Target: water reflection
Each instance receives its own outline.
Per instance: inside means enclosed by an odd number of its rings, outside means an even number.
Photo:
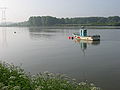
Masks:
[[[36,27],[29,27],[29,32],[41,32],[52,33],[59,32],[59,30],[53,29],[49,29]]]
[[[56,35],[54,33],[58,32],[55,30],[51,30],[38,28],[31,28],[33,27],[29,28],[29,32],[31,39],[36,39],[43,38],[47,38],[47,39],[52,37]]]
[[[7,38],[6,31],[6,27],[2,27],[1,29],[2,33],[1,37],[2,41],[2,47],[6,47],[7,45]]]
[[[82,40],[75,39],[74,41],[76,41],[74,42],[80,44],[81,49],[83,52],[85,56],[85,51],[86,51],[89,45],[91,45],[95,46],[100,45],[100,41],[94,41]]]

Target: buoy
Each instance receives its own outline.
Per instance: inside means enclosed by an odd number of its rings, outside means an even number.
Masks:
[[[68,39],[71,39],[71,37],[68,37]]]
[[[80,37],[76,37],[79,39],[80,39]]]

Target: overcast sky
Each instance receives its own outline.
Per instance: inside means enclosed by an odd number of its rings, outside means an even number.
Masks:
[[[6,13],[7,21],[17,22],[22,21],[29,20],[27,19],[31,16],[46,16],[46,15],[58,17],[75,17],[98,16],[119,16],[120,14],[120,0],[0,0],[0,7],[7,7]],[[0,18],[1,16],[1,11],[0,13]]]

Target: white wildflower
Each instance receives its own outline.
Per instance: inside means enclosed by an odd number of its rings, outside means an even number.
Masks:
[[[15,90],[21,90],[20,87],[21,86],[16,86],[12,89]]]
[[[71,79],[74,81],[76,81],[76,79]]]
[[[92,83],[89,85],[94,86],[96,86]]]
[[[83,85],[83,86],[87,84],[85,82],[81,82],[80,84],[79,82],[79,85]]]
[[[91,90],[100,90],[96,87],[92,87]]]
[[[24,75],[20,75],[19,77],[24,78],[28,78]]]
[[[45,87],[42,86],[39,86],[34,90],[43,90],[41,89]]]
[[[9,79],[13,80],[17,78],[15,76],[11,76]]]

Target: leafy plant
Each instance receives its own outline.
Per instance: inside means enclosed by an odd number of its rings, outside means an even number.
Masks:
[[[36,75],[31,76],[31,75],[25,73],[24,70],[17,66],[15,66],[11,64],[12,65],[5,63],[0,63],[0,90],[99,90],[101,89],[94,86],[96,85],[92,84],[89,84],[91,83],[85,82],[77,83],[75,79],[71,79],[71,78],[63,74],[55,74],[47,72],[41,73],[40,73]]]

